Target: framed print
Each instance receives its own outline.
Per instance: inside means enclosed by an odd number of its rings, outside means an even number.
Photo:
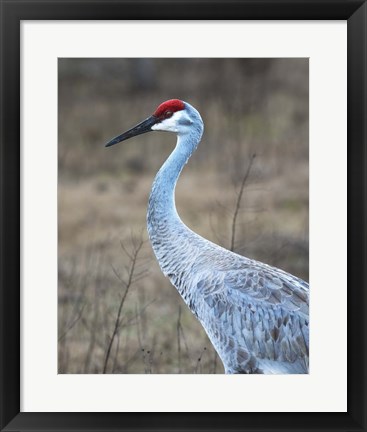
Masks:
[[[1,329],[1,430],[285,430],[364,430],[365,366],[364,224],[366,117],[366,2],[353,2],[221,2],[86,2],[2,2],[2,96]]]
[[[248,372],[290,374],[308,373],[308,321],[307,317],[308,271],[308,142],[309,58],[191,58],[171,58],[93,59],[59,58],[58,63],[59,88],[58,205],[58,266],[59,270],[58,307],[59,327],[58,350],[58,374],[212,374]],[[191,297],[185,287],[208,271],[221,277],[215,263],[232,268],[227,259],[238,259],[243,276],[254,266],[271,271],[259,262],[272,263],[274,277],[284,268],[299,278],[289,276],[300,291],[294,299],[287,288],[282,288],[292,300],[282,318],[287,324],[273,331],[275,316],[270,321],[266,344],[252,348],[252,330],[237,348],[225,348],[218,338],[233,331],[230,321],[218,327],[208,314],[198,311],[206,305]],[[137,186],[154,176],[148,165],[156,166],[155,156],[165,153],[163,140],[171,138],[170,134],[148,134],[149,129],[172,128],[171,123],[186,115],[192,117],[192,132],[184,133],[187,148],[199,150],[192,155],[193,166],[190,173],[176,162],[184,163],[189,154],[175,162],[178,152],[173,154],[157,176],[146,208],[146,190]],[[142,103],[153,105],[162,98],[169,98],[173,91],[182,99],[168,99],[147,122],[110,142],[106,148],[100,145],[101,136],[110,134],[109,115],[93,129],[100,111],[116,103],[116,115],[122,100],[132,100],[118,116],[135,124],[133,100],[142,110]],[[176,167],[177,203],[162,201],[160,180],[166,183],[172,157]],[[209,264],[199,264],[202,259],[192,251],[187,258],[176,231],[184,233],[191,246],[197,239],[207,251]],[[260,118],[271,123],[268,131],[284,123],[284,131],[273,141],[274,131],[261,136],[254,129]],[[152,140],[152,145],[118,146],[125,138],[142,135],[142,127]],[[102,278],[110,292],[123,293],[118,306],[115,301],[104,304],[103,288],[98,286]],[[161,238],[154,221],[167,219],[174,232],[167,236],[167,244]],[[276,236],[266,221],[270,211],[275,226],[277,217],[290,220],[287,230],[274,227]],[[171,283],[158,271],[150,244],[155,244],[159,264],[177,286],[178,292],[172,291]],[[118,200],[114,191],[115,175],[120,172],[124,177]],[[186,227],[195,227],[194,213],[202,215],[201,236]],[[176,281],[175,268],[178,263],[192,270]],[[213,300],[219,306],[218,317],[233,307],[226,301],[218,302]],[[176,246],[179,260],[165,261],[165,247],[172,254]],[[282,337],[293,341],[294,349],[282,351]],[[290,111],[282,121],[277,104],[286,104]],[[210,189],[222,205],[211,214],[213,207]],[[280,200],[271,202],[267,191],[271,187]],[[234,208],[230,218],[219,209],[230,206]],[[288,324],[290,317],[298,323],[298,330],[291,336],[293,324]],[[279,356],[285,360],[277,370],[272,362]],[[240,252],[248,256],[257,256],[257,264],[251,264]],[[231,119],[242,125],[241,131],[227,123]],[[112,79],[122,73],[126,89],[120,88],[121,79]],[[150,241],[143,235],[146,217]],[[84,141],[84,136],[91,136],[84,147],[73,143]],[[114,214],[126,213],[123,225]],[[283,301],[274,297],[262,307]],[[122,149],[123,157],[111,158],[114,152]],[[200,95],[207,101],[199,113]],[[105,332],[110,334],[108,346],[103,343]],[[177,179],[180,170],[188,186]],[[177,296],[177,292],[187,299],[187,307]],[[243,314],[238,308],[230,314],[238,314],[241,322]],[[234,353],[239,351],[244,360],[237,361]],[[79,278],[91,280],[86,285],[78,283]],[[69,320],[76,303],[78,314]],[[88,70],[99,70],[98,74],[90,77]],[[125,267],[126,276],[114,274]],[[93,197],[81,190],[94,189]],[[88,120],[78,126],[76,118]],[[266,349],[270,358],[263,362]],[[285,188],[286,202],[280,195]],[[111,255],[113,242],[118,248]],[[300,175],[293,176],[295,165]],[[91,103],[85,104],[85,97],[91,98]],[[196,197],[190,185],[196,185]]]

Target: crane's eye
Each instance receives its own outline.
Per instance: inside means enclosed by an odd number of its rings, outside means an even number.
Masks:
[[[166,111],[164,115],[165,118],[169,118],[172,117],[173,113],[172,111]]]

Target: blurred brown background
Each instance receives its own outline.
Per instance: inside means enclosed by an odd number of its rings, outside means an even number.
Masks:
[[[223,373],[223,368],[201,326],[187,308],[175,289],[161,273],[147,240],[135,254],[142,239],[147,239],[145,224],[147,201],[154,176],[176,143],[173,134],[156,132],[141,136],[108,149],[103,146],[107,141],[149,116],[162,101],[173,98],[185,100],[197,108],[204,120],[205,130],[202,142],[184,170],[176,191],[176,204],[182,219],[189,227],[203,236],[227,248],[231,245],[233,218],[240,186],[248,168],[252,155],[256,153],[246,182],[236,223],[234,251],[271,264],[308,280],[308,81],[308,59],[59,59],[59,181],[58,198],[59,254],[58,373]]]

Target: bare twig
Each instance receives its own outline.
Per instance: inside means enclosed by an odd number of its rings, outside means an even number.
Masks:
[[[118,361],[118,357],[120,344],[120,334],[118,333],[117,337],[117,341],[116,346],[114,360],[112,369],[112,373],[114,373],[115,372]]]
[[[186,352],[187,358],[189,358],[189,356],[190,358],[188,345],[184,330],[181,323],[180,324],[180,330],[184,344]]]
[[[146,360],[146,373],[151,374],[153,373],[153,367],[155,350],[156,342],[156,335],[155,335],[152,341],[152,347],[151,349],[146,351],[147,357],[145,360]]]
[[[65,337],[70,330],[75,326],[82,316],[84,309],[86,304],[84,303],[77,313],[73,320],[69,323],[67,327],[61,335],[59,336],[58,341],[60,341],[65,338]]]
[[[80,321],[81,321],[81,323],[88,332],[94,335],[94,344],[100,348],[103,352],[105,349],[106,345],[105,341],[102,341],[98,336],[97,338],[95,334],[94,323],[92,328],[87,321],[83,316]],[[118,361],[117,365],[119,369],[123,369],[123,365],[119,362]],[[96,370],[96,372],[97,374],[100,370],[99,366]]]
[[[147,369],[146,353],[146,349],[145,349],[142,341],[141,332],[140,325],[141,327],[141,315],[138,314],[137,309],[137,304],[136,306],[136,315],[138,316],[137,329],[138,340],[141,354],[142,354],[142,356],[146,374],[150,373],[149,370],[149,366]],[[151,351],[148,351],[148,357],[150,352]]]
[[[227,242],[223,239],[223,237],[219,235],[219,234],[215,228],[213,224],[212,215],[211,213],[209,219],[209,224],[212,232],[214,236],[214,237],[218,244],[223,245]]]
[[[216,351],[214,350],[213,366],[213,374],[216,374],[217,364],[218,359],[218,355]]]
[[[251,168],[255,157],[256,157],[256,153],[253,153],[250,158],[249,164],[242,180],[241,186],[238,194],[235,206],[235,208],[232,220],[231,232],[231,236],[230,251],[234,251],[235,244],[236,226],[237,219],[239,210],[240,208],[242,197],[245,186],[250,173]]]
[[[123,240],[120,240],[120,244],[121,248],[125,253],[130,260],[133,260],[133,256],[132,256],[124,245],[122,241]]]
[[[91,364],[96,343],[96,338],[97,330],[99,323],[100,312],[99,297],[99,292],[100,286],[99,277],[102,265],[101,255],[99,255],[98,263],[97,268],[94,279],[93,311],[92,322],[92,330],[90,333],[90,338],[88,347],[84,363],[84,373],[88,373]]]
[[[144,313],[147,308],[157,300],[155,299],[152,300],[141,308],[139,312],[137,312],[131,317],[123,323],[121,321],[120,327],[119,325],[119,330],[121,330],[124,328],[128,327],[128,326],[137,324],[136,320],[135,322],[136,319],[141,317]]]
[[[113,332],[108,345],[104,362],[103,371],[104,375],[106,372],[108,363],[112,347],[119,330],[121,319],[121,315],[123,307],[125,301],[133,280],[138,255],[143,245],[143,241],[141,238],[138,243],[132,242],[134,249],[131,255],[131,260],[130,267],[128,271],[128,276],[127,281],[123,281],[119,276],[117,272],[115,272],[116,275],[125,288],[125,290],[121,298],[117,314],[115,321]]]
[[[181,320],[181,305],[179,305],[179,309],[177,323],[176,330],[177,328],[177,336],[178,354],[178,363],[179,375],[181,372],[181,342],[180,338]]]
[[[206,350],[206,347],[204,347],[197,360],[196,366],[195,368],[195,372],[194,372],[195,374],[199,373],[199,369],[201,369],[201,362],[203,355]]]

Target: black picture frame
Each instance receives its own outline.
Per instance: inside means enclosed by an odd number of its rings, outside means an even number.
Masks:
[[[366,312],[366,202],[366,156],[367,34],[367,1],[354,0],[290,1],[266,0],[261,1],[233,0],[199,0],[155,1],[51,0],[1,0],[1,147],[0,161],[1,165],[0,260],[1,294],[0,329],[0,390],[1,404],[0,429],[4,431],[76,431],[139,431],[159,430],[172,431],[225,431],[278,431],[285,430],[306,431],[311,430],[366,431]],[[131,19],[232,20],[252,19],[273,20],[347,20],[348,34],[348,264],[348,411],[344,413],[85,413],[20,413],[20,235],[20,155],[20,20],[103,20]]]

